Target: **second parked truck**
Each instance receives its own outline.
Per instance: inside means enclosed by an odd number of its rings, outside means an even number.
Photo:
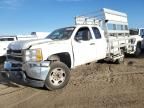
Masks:
[[[131,44],[128,38],[129,33],[127,19],[127,14],[103,8],[101,11],[104,16],[102,19],[91,17],[79,16],[75,18],[76,25],[74,26],[63,28],[58,29],[53,32],[45,39],[38,40],[22,41],[18,41],[10,44],[8,48],[7,55],[7,59],[4,64],[4,68],[9,77],[13,77],[30,85],[40,87],[44,87],[44,86],[50,90],[60,89],[67,85],[70,77],[70,69],[80,65],[104,59],[119,63],[123,62],[124,57],[124,53],[128,53],[133,52],[132,47],[131,49]]]

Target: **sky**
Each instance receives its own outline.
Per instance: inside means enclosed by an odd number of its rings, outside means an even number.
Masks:
[[[74,25],[74,17],[82,14],[92,12],[98,10],[102,8],[107,8],[127,13],[128,17],[129,25],[130,28],[133,28],[144,27],[144,0],[0,0],[0,34],[6,34],[10,35],[21,34],[29,34],[34,31],[41,32],[50,32],[54,30],[55,29],[63,27],[68,26]]]

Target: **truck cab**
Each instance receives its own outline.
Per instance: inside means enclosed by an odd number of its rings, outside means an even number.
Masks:
[[[107,45],[107,44],[106,40],[104,36],[104,32],[97,26],[80,25],[76,27],[73,35],[72,36],[72,45],[74,54],[75,66],[83,64],[94,61],[102,59],[106,57]],[[98,47],[99,46],[101,47]]]
[[[133,47],[135,51],[134,54],[137,58],[140,54],[142,50],[143,48],[144,50],[144,28],[139,28],[137,29],[129,29],[130,33],[130,37],[134,39],[131,39],[131,42],[135,45]]]

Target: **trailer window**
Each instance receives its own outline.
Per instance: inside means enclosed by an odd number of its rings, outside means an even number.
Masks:
[[[99,28],[94,27],[92,28],[96,39],[100,39],[101,37],[101,35],[98,29]]]
[[[121,30],[124,30],[124,26],[122,24],[121,26]]]
[[[108,25],[107,23],[108,30],[128,30],[128,26],[126,25],[114,24],[109,23]]]
[[[117,25],[117,30],[121,30],[121,25]]]
[[[124,28],[124,30],[128,30],[128,25],[125,25]]]
[[[116,24],[109,24],[111,23],[107,24],[108,30],[116,30]]]

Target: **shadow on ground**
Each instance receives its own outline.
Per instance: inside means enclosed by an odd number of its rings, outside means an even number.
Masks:
[[[19,88],[19,86],[10,80],[8,78],[6,74],[2,73],[0,73],[0,84],[2,84],[6,86],[11,87]]]

